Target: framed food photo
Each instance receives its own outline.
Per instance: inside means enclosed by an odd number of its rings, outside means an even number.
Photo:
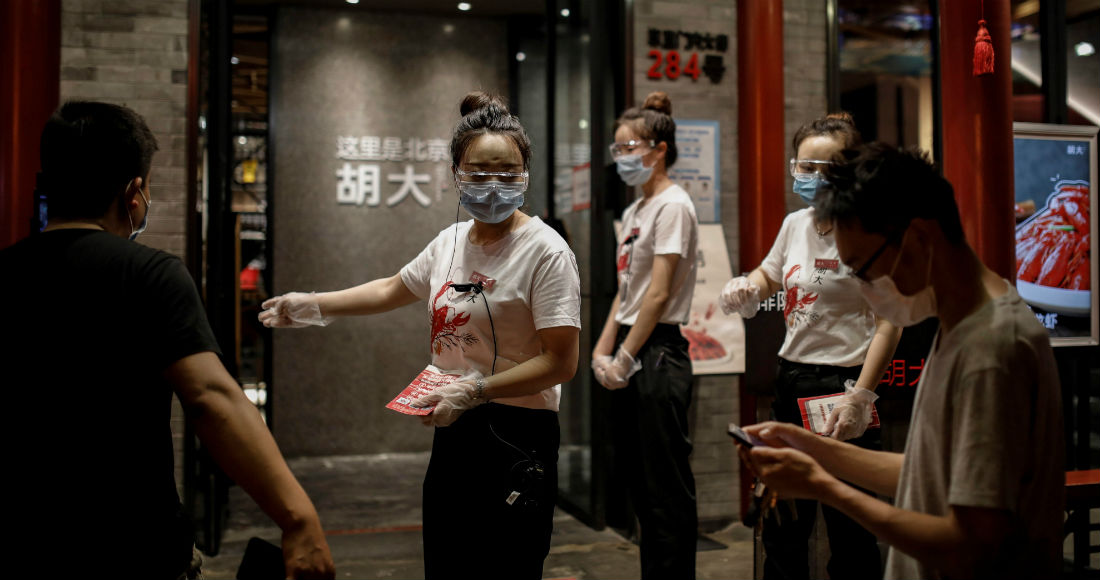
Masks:
[[[1052,346],[1100,345],[1100,322],[1097,240],[1097,127],[1022,123],[1014,123],[1016,286],[1018,292],[1050,333]]]

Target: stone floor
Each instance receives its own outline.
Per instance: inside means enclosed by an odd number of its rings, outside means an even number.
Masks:
[[[376,578],[423,579],[422,550],[420,532],[420,483],[428,461],[427,453],[297,459],[288,462],[319,510],[336,564],[337,578],[360,579]],[[638,547],[611,529],[593,530],[559,508],[556,513],[550,554],[544,566],[544,579],[620,579],[639,578]],[[230,517],[219,555],[205,558],[204,577],[209,580],[234,579],[247,541],[255,535],[278,544],[279,530],[238,487],[230,489]],[[752,531],[737,523],[723,530],[706,535],[697,556],[697,579],[753,579],[753,552]]]

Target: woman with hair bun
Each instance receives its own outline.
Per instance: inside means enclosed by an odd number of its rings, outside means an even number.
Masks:
[[[574,376],[578,358],[580,318],[579,274],[574,255],[564,240],[540,219],[520,211],[529,179],[530,143],[523,127],[500,98],[476,91],[464,97],[451,143],[452,167],[459,204],[474,219],[448,226],[396,275],[340,291],[321,293],[292,293],[267,300],[259,319],[268,327],[326,326],[334,317],[381,313],[425,299],[431,321],[431,364],[462,377],[413,402],[413,407],[435,406],[422,422],[435,427],[433,447],[423,489],[423,534],[426,578],[541,578],[544,558],[548,555],[557,488],[558,416],[561,384]]]
[[[616,465],[628,486],[640,527],[641,578],[694,578],[697,529],[695,486],[689,460],[692,447],[688,427],[688,414],[692,393],[692,372],[687,340],[681,335],[679,325],[687,323],[696,279],[698,228],[694,205],[688,193],[669,179],[668,168],[676,161],[675,123],[671,116],[671,102],[665,92],[652,92],[641,107],[626,110],[616,123],[615,141],[610,147],[619,175],[628,186],[640,186],[642,195],[624,210],[617,252],[618,291],[605,324],[592,353],[592,366],[597,382],[611,391]]]
[[[866,431],[871,421],[875,390],[900,338],[901,330],[882,318],[877,320],[859,291],[857,278],[840,265],[839,254],[829,226],[816,222],[814,204],[823,171],[842,150],[857,147],[862,140],[850,114],[837,112],[802,125],[793,140],[794,157],[789,161],[794,193],[810,206],[787,215],[773,246],[763,263],[747,276],[734,277],[726,285],[718,301],[725,313],[738,312],[744,319],[755,316],[761,300],[783,290],[786,333],[779,355],[773,411],[776,420],[804,426],[797,399],[843,393],[824,425],[825,435],[872,449],[881,448],[879,431]],[[764,517],[762,538],[766,552],[764,579],[809,579],[808,542],[816,518],[817,502],[810,500],[782,501]],[[830,578],[862,579],[882,577],[881,560],[876,537],[838,510],[822,504],[831,554],[827,568]]]

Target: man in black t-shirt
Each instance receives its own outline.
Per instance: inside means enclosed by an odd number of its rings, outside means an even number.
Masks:
[[[12,508],[5,511],[15,549],[5,565],[6,576],[63,577],[101,573],[110,577],[179,578],[187,574],[192,557],[193,533],[176,494],[170,423],[171,396],[174,391],[215,460],[283,530],[282,548],[289,577],[333,578],[333,564],[316,509],[288,468],[261,417],[223,366],[195,284],[178,257],[131,242],[147,224],[150,201],[149,176],[155,140],[142,118],[126,107],[94,102],[68,102],[51,117],[42,133],[40,186],[46,193],[50,215],[47,230],[0,252],[0,301],[5,339],[0,351],[5,441],[9,452],[4,486]]]

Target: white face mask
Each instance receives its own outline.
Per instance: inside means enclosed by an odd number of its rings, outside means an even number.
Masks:
[[[900,328],[915,325],[937,314],[937,305],[933,286],[931,284],[931,270],[933,254],[931,249],[926,274],[926,286],[915,294],[908,296],[902,294],[897,288],[892,278],[900,256],[896,259],[889,275],[885,275],[875,279],[869,283],[860,283],[860,290],[875,315],[885,319]],[[905,240],[903,235],[902,246]]]
[[[648,182],[653,173],[654,167],[645,167],[641,153],[634,154],[624,155],[616,158],[617,171],[624,183],[629,186],[639,186]]]
[[[139,194],[146,205],[146,212],[141,222],[137,228],[134,227],[132,218],[130,215],[129,210],[127,210],[127,215],[131,228],[131,233],[128,240],[134,241],[140,234],[144,232],[148,224],[148,217],[150,205],[150,200],[146,198],[144,193],[139,190]]]

